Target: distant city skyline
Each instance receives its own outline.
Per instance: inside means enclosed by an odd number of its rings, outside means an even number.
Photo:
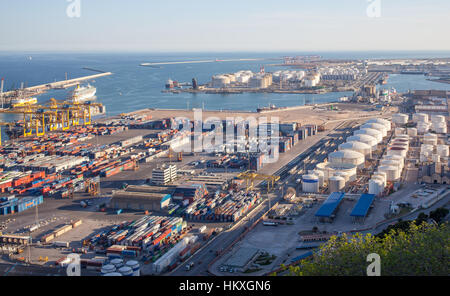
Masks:
[[[230,0],[226,2],[199,0],[187,1],[173,0],[168,2],[137,0],[124,1],[114,0],[42,0],[38,1],[20,0],[0,0],[2,9],[0,51],[134,51],[205,52],[256,51],[260,52],[313,51],[392,51],[406,50],[413,51],[450,51],[450,38],[448,32],[450,25],[450,0],[421,1],[417,0],[356,0],[334,1],[330,0],[314,1],[288,0],[274,1],[258,0]],[[68,7],[77,1],[81,4],[79,17],[67,13]],[[378,10],[370,12],[370,5],[379,5]]]

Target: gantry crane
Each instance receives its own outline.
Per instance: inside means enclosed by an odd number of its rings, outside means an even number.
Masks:
[[[267,192],[269,192],[271,187],[274,188],[274,183],[278,181],[280,178],[279,176],[275,176],[269,175],[259,174],[253,171],[248,171],[240,173],[236,176],[240,179],[242,179],[246,180],[246,190],[248,191],[254,187],[254,180],[263,180],[267,182]]]

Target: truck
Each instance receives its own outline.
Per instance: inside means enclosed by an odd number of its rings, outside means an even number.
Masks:
[[[54,242],[53,245],[56,247],[61,247],[68,248],[69,246],[69,242],[56,241],[58,242]]]

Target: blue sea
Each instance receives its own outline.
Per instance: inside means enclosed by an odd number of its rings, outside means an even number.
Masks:
[[[69,79],[97,73],[83,69],[85,67],[112,72],[111,76],[100,78],[90,82],[97,88],[97,100],[106,106],[108,116],[145,108],[165,108],[182,109],[203,107],[210,110],[240,110],[253,111],[260,107],[271,105],[281,106],[293,106],[308,103],[334,102],[340,97],[352,94],[347,92],[316,95],[312,94],[257,94],[249,93],[226,95],[215,94],[163,93],[165,83],[169,78],[181,82],[191,82],[192,78],[196,78],[200,84],[209,82],[212,75],[243,70],[259,71],[261,66],[265,66],[265,71],[274,71],[282,68],[270,65],[280,63],[283,56],[289,56],[309,54],[318,54],[325,58],[359,59],[368,58],[405,58],[450,57],[450,52],[329,52],[314,53],[310,52],[286,53],[145,53],[35,53],[31,52],[13,53],[2,52],[0,56],[0,76],[5,78],[5,90],[19,87],[22,81],[26,87],[65,79],[66,72]],[[386,85],[379,87],[386,88],[394,88],[400,92],[417,89],[450,89],[450,85],[428,81],[423,75],[391,75]],[[265,60],[182,64],[163,65],[159,68],[143,67],[139,64],[147,62],[167,62],[195,60],[254,59],[260,58]],[[66,99],[70,90],[55,90],[38,96],[40,104],[52,98]]]

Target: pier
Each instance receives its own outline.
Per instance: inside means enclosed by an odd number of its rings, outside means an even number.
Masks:
[[[12,97],[17,96],[17,94],[21,92],[30,96],[42,94],[51,89],[63,89],[71,87],[76,85],[84,81],[90,80],[111,75],[114,73],[108,72],[101,73],[87,76],[86,76],[49,83],[19,89],[0,93],[0,98],[5,99],[4,103],[7,104]]]

